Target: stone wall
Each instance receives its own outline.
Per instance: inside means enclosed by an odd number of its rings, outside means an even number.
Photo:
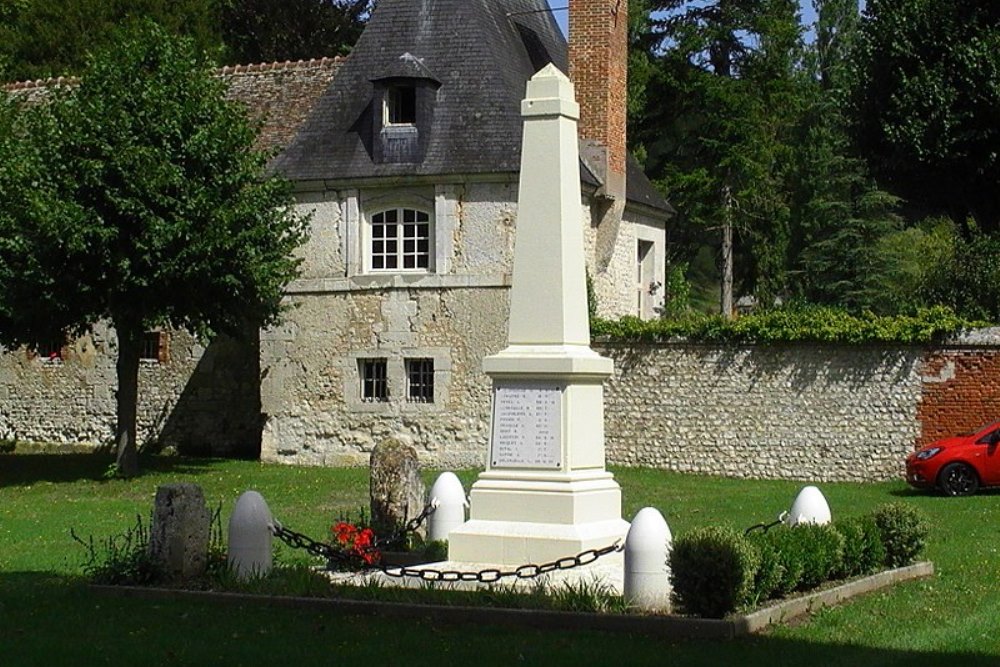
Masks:
[[[137,432],[140,445],[173,446],[184,452],[254,457],[259,450],[259,398],[257,377],[259,373],[257,346],[219,336],[207,346],[182,332],[169,332],[162,361],[142,361],[139,372],[139,400],[137,414]],[[111,444],[114,436],[117,341],[112,328],[99,324],[92,333],[66,343],[61,360],[42,359],[23,348],[0,354],[0,439],[94,447]]]
[[[1000,418],[1000,339],[994,336],[975,347],[947,346],[929,351],[919,347],[789,345],[734,347],[671,344],[653,345],[605,345],[601,351],[615,360],[615,375],[606,387],[606,437],[608,462],[735,477],[805,479],[824,481],[865,481],[901,478],[904,458],[917,446]]]

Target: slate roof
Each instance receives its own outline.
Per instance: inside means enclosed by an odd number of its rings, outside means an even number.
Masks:
[[[333,81],[291,143],[271,165],[294,181],[334,180],[400,176],[515,173],[519,170],[522,129],[520,106],[528,79],[550,61],[567,72],[567,44],[544,0],[381,0],[349,57],[339,67]],[[438,89],[426,152],[420,163],[375,163],[361,134],[371,129],[373,107],[374,80],[406,74],[434,80]],[[631,159],[627,172],[628,199],[666,211],[671,209]],[[584,183],[598,185],[597,180],[581,163],[581,177]]]

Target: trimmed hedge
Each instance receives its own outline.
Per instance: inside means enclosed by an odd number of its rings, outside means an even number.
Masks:
[[[670,555],[671,579],[674,595],[680,606],[691,614],[718,619],[746,602],[753,590],[754,576],[759,567],[759,556],[746,537],[732,529],[723,527],[708,527],[698,529],[674,541]]]
[[[926,545],[926,539],[928,532],[927,518],[914,507],[901,503],[893,503],[877,508],[873,515],[874,522],[878,526],[885,552],[885,564],[890,568],[901,567],[913,563]]]
[[[669,560],[671,583],[676,604],[685,613],[718,619],[738,609],[752,607],[768,599],[814,588],[827,581],[867,574],[881,567],[894,568],[913,563],[926,545],[927,523],[919,512],[908,505],[895,503],[879,507],[868,515],[844,519],[829,525],[800,524],[793,527],[781,525],[766,531],[747,535],[726,527],[701,528],[675,539]]]

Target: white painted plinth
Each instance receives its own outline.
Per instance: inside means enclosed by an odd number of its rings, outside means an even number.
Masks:
[[[557,475],[487,471],[482,474],[470,493],[471,519],[449,535],[449,559],[454,561],[489,562],[515,566],[530,563],[538,564],[577,554],[587,549],[599,549],[624,539],[630,525],[620,517],[621,491],[611,474],[603,471]]]

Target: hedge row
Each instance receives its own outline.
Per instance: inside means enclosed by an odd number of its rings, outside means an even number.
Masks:
[[[921,310],[914,315],[898,316],[879,316],[869,313],[857,315],[832,307],[798,305],[767,310],[727,320],[719,316],[693,314],[682,318],[645,320],[629,316],[614,321],[595,318],[591,320],[591,335],[613,341],[661,341],[680,340],[700,342],[756,344],[791,342],[809,342],[855,344],[873,343],[920,344],[935,342],[964,330],[986,325],[959,318],[949,307],[939,306]]]
[[[913,562],[924,549],[928,523],[920,513],[909,505],[896,503],[882,506],[868,515],[841,520],[829,525],[800,524],[793,527],[781,526],[749,535],[724,527],[701,528],[675,539],[669,560],[671,581],[676,604],[683,612],[705,617],[720,618],[738,609],[753,607],[765,600],[811,589],[827,581],[868,574],[882,567],[899,567]]]

